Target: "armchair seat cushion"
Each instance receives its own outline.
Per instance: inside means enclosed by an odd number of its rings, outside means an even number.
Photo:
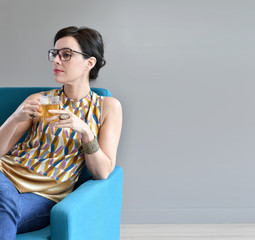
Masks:
[[[51,226],[48,226],[44,228],[43,229],[27,233],[18,234],[16,239],[19,240],[51,240],[50,227]]]

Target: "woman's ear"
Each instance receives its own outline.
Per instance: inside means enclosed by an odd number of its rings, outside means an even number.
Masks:
[[[91,57],[87,59],[87,66],[90,68],[88,69],[92,69],[95,65],[97,61],[95,57]]]

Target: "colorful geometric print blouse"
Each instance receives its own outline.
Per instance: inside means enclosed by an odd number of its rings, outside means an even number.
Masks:
[[[69,128],[54,128],[40,118],[36,124],[34,124],[29,134],[23,143],[17,144],[7,155],[24,166],[42,175],[50,177],[59,181],[63,182],[69,179],[74,180],[81,171],[85,163],[84,154],[81,142],[81,135]],[[60,103],[60,109],[67,109],[73,113],[88,124],[94,134],[98,139],[98,133],[101,126],[101,114],[103,97],[98,95],[94,92],[90,91],[88,95],[79,101],[75,101],[66,97],[64,94],[63,86],[61,89],[56,89],[43,93],[45,95],[51,94],[55,96],[59,95]]]

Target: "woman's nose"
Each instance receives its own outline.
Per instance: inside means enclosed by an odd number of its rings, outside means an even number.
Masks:
[[[54,64],[59,64],[57,65],[61,64],[61,60],[59,54],[57,54],[53,61]]]

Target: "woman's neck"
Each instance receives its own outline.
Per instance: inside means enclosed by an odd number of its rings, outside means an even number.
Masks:
[[[69,85],[65,84],[64,87],[64,93],[67,97],[76,101],[78,101],[87,96],[90,90],[90,88],[89,84],[87,84],[82,86],[76,85],[77,86]]]

